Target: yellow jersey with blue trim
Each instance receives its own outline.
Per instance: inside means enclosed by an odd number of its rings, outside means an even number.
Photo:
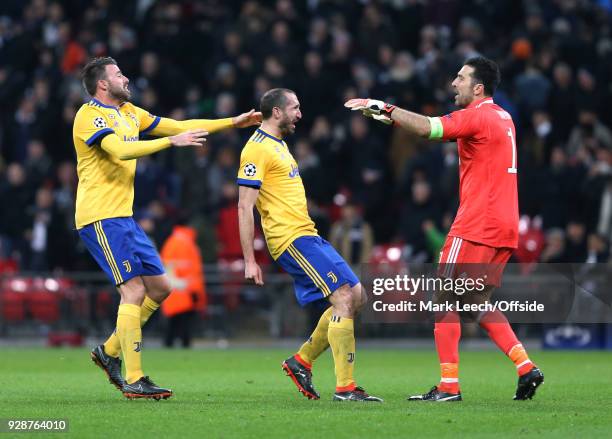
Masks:
[[[109,154],[100,147],[101,139],[110,134],[115,134],[124,142],[138,141],[142,135],[152,131],[160,123],[160,118],[128,102],[117,107],[105,105],[95,98],[81,106],[75,117],[73,128],[73,141],[76,152],[78,181],[75,220],[77,229],[103,219],[119,217],[129,217],[133,215],[134,185],[136,159],[122,160]]]
[[[294,240],[301,236],[317,236],[317,231],[314,223],[308,214],[306,194],[297,164],[284,141],[269,134],[261,129],[257,129],[242,149],[237,179],[239,185],[259,189],[259,194],[255,205],[261,217],[262,226],[270,254],[275,260],[285,251]]]

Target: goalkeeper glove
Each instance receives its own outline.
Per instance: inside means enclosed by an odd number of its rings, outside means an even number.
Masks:
[[[344,106],[354,111],[360,110],[364,116],[372,118],[386,124],[392,124],[393,120],[390,118],[392,111],[397,107],[379,100],[367,99],[351,99],[344,104]]]

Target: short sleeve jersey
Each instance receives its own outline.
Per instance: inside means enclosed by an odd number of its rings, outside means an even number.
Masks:
[[[261,217],[262,226],[269,250],[273,258],[277,259],[295,239],[301,236],[317,236],[315,225],[308,213],[305,191],[299,172],[298,166],[284,141],[273,136],[258,128],[248,141],[242,151],[240,161],[240,165],[236,182],[240,185],[259,189],[259,194],[256,205]]]

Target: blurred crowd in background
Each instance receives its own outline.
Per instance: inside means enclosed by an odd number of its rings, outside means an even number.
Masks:
[[[286,139],[300,167],[312,215],[322,236],[327,237],[353,264],[374,259],[380,246],[398,245],[408,261],[434,261],[458,206],[458,167],[455,143],[430,143],[345,110],[342,102],[351,97],[375,97],[430,116],[454,111],[451,81],[465,59],[481,53],[500,63],[503,81],[494,99],[513,115],[517,130],[521,240],[515,259],[527,262],[608,262],[612,230],[612,111],[605,111],[612,100],[612,14],[610,1],[562,0],[389,0],[385,1],[293,0],[114,1],[110,0],[2,0],[0,9],[0,260],[24,270],[98,270],[73,230],[76,178],[72,125],[76,111],[88,98],[80,84],[79,70],[93,56],[113,56],[130,82],[133,102],[156,115],[181,119],[230,117],[256,107],[263,92],[276,86],[296,90],[304,114],[293,137]],[[235,178],[241,149],[252,130],[229,130],[209,137],[206,148],[169,150],[138,160],[134,215],[160,248],[178,219],[186,214],[196,231],[205,264],[230,264],[241,259],[237,222]],[[260,235],[257,244],[262,262],[270,261]]]

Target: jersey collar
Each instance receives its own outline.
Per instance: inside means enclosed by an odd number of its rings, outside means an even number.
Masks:
[[[484,104],[493,104],[494,102],[492,97],[488,96],[483,98],[481,98],[473,101],[465,108],[477,108]]]
[[[102,102],[95,98],[92,98],[92,101],[96,104],[102,107],[112,109],[118,110],[118,108],[121,108],[126,102],[121,103],[118,107],[117,107],[110,105],[103,104]]]
[[[280,139],[264,131],[260,128],[259,128],[255,131],[278,142],[282,145],[284,145],[283,141]]]

